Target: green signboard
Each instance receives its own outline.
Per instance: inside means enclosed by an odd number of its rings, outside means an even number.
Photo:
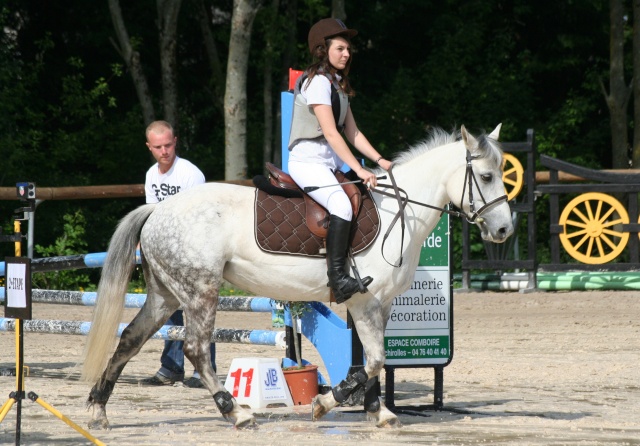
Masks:
[[[428,238],[424,242],[420,255],[419,266],[436,267],[449,267],[450,260],[449,255],[450,250],[449,247],[449,218],[448,214],[444,214]]]
[[[412,286],[403,295],[395,296],[385,334],[386,365],[394,366],[411,365],[435,365],[448,363],[452,357],[451,342],[452,321],[451,316],[451,281],[449,214],[444,214],[429,237],[424,241]]]

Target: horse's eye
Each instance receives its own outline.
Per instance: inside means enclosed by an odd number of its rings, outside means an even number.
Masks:
[[[482,181],[487,182],[485,183],[491,182],[493,177],[492,174],[482,174],[481,177]]]

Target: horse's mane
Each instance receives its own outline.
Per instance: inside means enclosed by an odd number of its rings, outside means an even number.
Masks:
[[[414,146],[396,155],[393,160],[394,164],[398,165],[409,162],[424,153],[434,148],[438,147],[458,141],[461,137],[460,130],[455,130],[450,133],[438,127],[433,127],[429,132],[428,137]],[[479,152],[475,154],[480,158],[489,158],[493,163],[500,164],[502,157],[502,151],[499,142],[484,133],[477,138]]]

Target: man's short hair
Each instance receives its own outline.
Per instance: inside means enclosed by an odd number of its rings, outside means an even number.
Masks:
[[[157,120],[149,124],[145,131],[145,135],[148,140],[148,135],[152,132],[159,133],[165,130],[168,130],[174,133],[173,127],[169,122],[162,120]]]

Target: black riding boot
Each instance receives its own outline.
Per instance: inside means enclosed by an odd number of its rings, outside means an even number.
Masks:
[[[341,303],[347,300],[355,293],[360,291],[358,281],[350,276],[346,273],[346,260],[349,241],[350,236],[351,222],[343,219],[335,215],[331,215],[326,242],[329,284],[333,291],[337,303]],[[374,280],[367,276],[361,280],[365,289]]]

